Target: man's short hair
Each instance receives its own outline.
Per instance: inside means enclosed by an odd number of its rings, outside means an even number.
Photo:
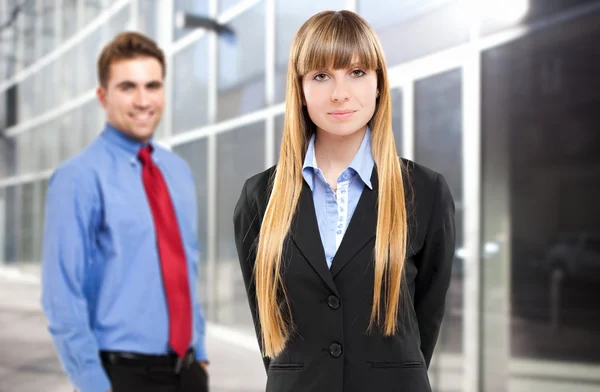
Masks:
[[[106,88],[110,77],[110,66],[115,62],[143,57],[150,57],[154,58],[161,64],[163,77],[166,75],[166,67],[164,53],[158,46],[155,41],[144,35],[136,32],[122,32],[104,47],[99,57],[97,65],[98,76],[98,80],[101,86]]]

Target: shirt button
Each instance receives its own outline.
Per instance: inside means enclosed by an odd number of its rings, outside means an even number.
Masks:
[[[334,343],[330,345],[330,354],[335,358],[337,358],[341,356],[342,354],[342,347],[341,345],[337,343]]]
[[[339,230],[337,232],[338,236],[340,234],[342,234],[342,232],[343,231]]]
[[[328,304],[330,308],[335,310],[339,308],[340,304],[340,301],[336,296],[332,295],[328,297]]]

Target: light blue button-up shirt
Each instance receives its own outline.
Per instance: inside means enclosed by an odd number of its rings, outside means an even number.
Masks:
[[[327,182],[322,171],[318,168],[314,151],[315,135],[311,138],[305,158],[302,173],[312,192],[315,209],[320,235],[324,249],[327,264],[329,268],[338,249],[365,186],[372,188],[370,180],[374,164],[371,148],[371,130],[367,127],[363,140],[349,167],[342,172],[337,180],[337,189],[335,193],[332,188]]]
[[[42,271],[42,304],[59,357],[74,386],[82,392],[104,392],[110,389],[110,382],[101,364],[99,350],[109,350],[161,355],[168,353],[168,315],[153,220],[141,177],[142,165],[136,157],[142,145],[108,125],[102,134],[80,154],[65,163],[55,171],[50,179],[46,202]],[[178,221],[186,255],[193,310],[194,335],[190,344],[195,348],[197,360],[206,359],[205,342],[205,322],[197,296],[196,284],[198,275],[198,248],[195,192],[192,173],[182,158],[154,144],[153,159],[160,169],[169,189]]]

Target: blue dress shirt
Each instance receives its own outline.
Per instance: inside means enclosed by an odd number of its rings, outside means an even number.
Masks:
[[[129,138],[108,124],[99,137],[79,154],[59,167],[50,178],[46,202],[42,271],[42,304],[59,357],[74,386],[82,392],[104,392],[110,389],[110,382],[101,364],[99,350],[109,350],[161,355],[168,353],[168,317],[153,220],[141,177],[142,166],[136,155],[143,144]],[[160,169],[168,186],[176,213],[187,259],[193,311],[193,338],[189,345],[196,349],[196,360],[205,360],[205,322],[197,295],[198,249],[195,190],[192,173],[183,159],[154,143],[153,159]]]
[[[311,138],[305,158],[302,173],[305,180],[312,192],[315,209],[320,235],[324,249],[327,264],[330,269],[334,257],[341,242],[356,207],[365,185],[372,189],[370,180],[374,164],[371,148],[371,130],[367,127],[363,140],[349,167],[342,172],[337,180],[337,188],[335,193],[327,182],[322,171],[318,168],[314,151],[315,135]]]

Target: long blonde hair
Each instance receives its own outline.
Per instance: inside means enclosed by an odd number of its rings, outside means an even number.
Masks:
[[[381,45],[375,33],[364,19],[351,11],[324,11],[313,16],[304,23],[296,34],[290,52],[287,79],[286,106],[284,129],[279,161],[272,184],[272,190],[260,230],[255,268],[256,293],[262,336],[263,356],[274,357],[284,349],[293,323],[289,316],[289,305],[281,274],[283,247],[295,214],[303,185],[302,168],[309,141],[316,128],[303,106],[302,77],[312,70],[325,68],[342,69],[350,67],[354,59],[358,58],[362,68],[377,71],[379,95],[374,114],[370,122],[372,134],[372,151],[379,178],[377,223],[375,250],[373,303],[370,318],[369,331],[378,325],[386,336],[392,335],[397,329],[401,281],[406,250],[407,222],[401,166],[397,154],[391,124],[391,101],[385,61]]]

